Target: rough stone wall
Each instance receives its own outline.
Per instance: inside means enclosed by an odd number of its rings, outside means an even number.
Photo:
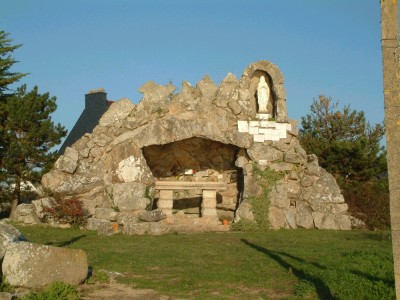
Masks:
[[[248,66],[239,81],[233,74],[228,74],[218,87],[207,75],[195,87],[183,81],[180,93],[173,93],[177,89],[171,84],[164,86],[151,82],[144,84],[139,90],[144,95],[138,106],[125,99],[112,104],[92,133],[86,134],[69,148],[57,162],[52,170],[43,176],[41,184],[48,189],[71,196],[79,196],[94,215],[101,209],[113,207],[119,198],[126,199],[125,207],[144,209],[147,205],[145,192],[129,192],[130,198],[122,192],[123,188],[140,185],[151,187],[160,174],[155,174],[155,167],[171,163],[171,158],[162,159],[167,144],[173,145],[175,156],[197,163],[207,160],[215,163],[224,156],[207,150],[207,155],[201,156],[202,148],[201,142],[190,156],[184,140],[196,141],[202,139],[224,144],[227,149],[235,149],[234,168],[221,170],[211,167],[200,171],[212,170],[218,172],[217,180],[227,180],[228,175],[237,178],[238,173],[243,176],[242,183],[232,181],[237,187],[227,190],[225,198],[238,199],[228,207],[236,213],[236,220],[251,217],[251,208],[245,199],[261,192],[252,175],[252,165],[257,164],[262,168],[271,168],[285,174],[284,179],[272,190],[269,217],[272,228],[312,228],[351,229],[351,217],[347,215],[347,207],[334,178],[318,165],[318,159],[313,155],[307,155],[298,142],[296,123],[288,120],[283,75],[275,65],[266,61],[260,61]],[[269,105],[271,120],[267,120],[257,114],[256,85],[261,75],[266,76],[271,92],[271,101]],[[260,122],[271,122],[274,128],[264,127]],[[242,130],[243,121],[249,126],[248,130]],[[221,216],[227,208],[220,205]],[[279,127],[279,135],[270,134]],[[119,190],[113,195],[109,194],[110,190]],[[206,177],[201,180],[211,180],[212,176]],[[259,125],[252,125],[255,120]],[[249,131],[257,131],[256,135]],[[167,171],[161,168],[161,173]]]

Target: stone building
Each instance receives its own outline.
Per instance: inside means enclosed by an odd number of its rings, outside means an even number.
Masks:
[[[351,229],[353,219],[347,212],[348,207],[333,176],[320,167],[316,156],[305,152],[299,143],[296,122],[289,119],[286,108],[286,95],[283,75],[277,66],[267,61],[259,61],[247,67],[239,80],[232,74],[228,74],[218,87],[207,75],[194,86],[183,81],[180,93],[175,93],[176,87],[171,84],[163,86],[150,81],[139,88],[144,97],[136,106],[126,98],[113,103],[103,115],[91,133],[87,133],[66,149],[51,171],[42,177],[42,186],[68,197],[79,197],[91,214],[89,228],[96,229],[115,224],[128,233],[156,232],[189,226],[193,229],[228,222],[254,218],[254,209],[249,202],[250,197],[261,196],[262,188],[253,173],[255,165],[262,170],[268,168],[281,173],[282,177],[270,192],[268,219],[272,228],[300,228]]]

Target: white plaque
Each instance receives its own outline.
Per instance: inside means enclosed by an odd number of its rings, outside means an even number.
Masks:
[[[249,133],[254,135],[255,134],[259,134],[259,128],[257,127],[250,127],[249,129]]]
[[[254,137],[254,142],[264,142],[265,140],[265,135],[263,134],[255,134]]]
[[[249,126],[247,121],[238,121],[238,131],[242,133],[248,133],[249,131]]]

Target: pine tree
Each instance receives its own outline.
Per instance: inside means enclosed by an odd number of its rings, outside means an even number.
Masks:
[[[372,126],[366,121],[363,111],[359,112],[351,109],[349,105],[344,106],[343,110],[338,110],[338,102],[333,103],[331,98],[320,96],[318,100],[314,100],[311,106],[311,113],[301,118],[300,140],[303,146],[308,153],[315,153],[318,157],[321,166],[326,169],[336,177],[340,184],[351,181],[366,181],[377,176],[386,170],[385,151],[379,144],[384,134],[384,129],[383,125],[379,124]]]
[[[36,86],[29,92],[26,91],[26,85],[23,85],[17,89],[15,94],[7,98],[5,107],[8,118],[5,124],[5,130],[3,138],[7,146],[4,150],[4,154],[0,171],[0,179],[7,182],[15,185],[12,209],[13,212],[21,198],[21,183],[25,181],[38,182],[43,171],[48,170],[56,157],[56,152],[50,152],[53,147],[61,142],[61,138],[66,135],[66,130],[59,124],[55,125],[50,116],[57,108],[55,97],[50,97],[48,93],[43,94],[39,94]]]
[[[17,72],[12,72],[11,68],[17,61],[10,55],[22,45],[11,45],[12,40],[8,38],[9,34],[5,33],[4,31],[0,30],[0,169],[2,166],[2,160],[6,146],[3,139],[5,127],[5,123],[7,119],[6,111],[5,107],[7,98],[13,94],[9,86],[19,81],[25,74]]]

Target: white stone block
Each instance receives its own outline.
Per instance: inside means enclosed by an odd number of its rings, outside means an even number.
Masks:
[[[288,123],[276,123],[276,129],[281,130],[286,130],[287,124]]]
[[[258,160],[258,165],[261,166],[267,166],[268,165],[268,161],[266,160]]]
[[[277,130],[277,136],[280,138],[286,138],[286,129],[281,129]]]
[[[292,127],[290,123],[287,123],[286,126],[286,130],[291,131],[292,129]]]
[[[267,128],[260,128],[259,130],[259,134],[269,134],[273,135],[275,131],[275,129]]]
[[[263,134],[255,134],[254,137],[254,142],[264,142],[265,140],[265,135]]]
[[[271,134],[267,134],[263,135],[265,136],[265,141],[272,141],[273,137]]]
[[[257,119],[266,120],[270,119],[271,117],[271,115],[269,114],[257,114],[256,117]]]
[[[255,135],[253,134],[258,134],[259,132],[259,127],[250,127],[249,129],[249,133]]]
[[[250,121],[249,124],[250,127],[258,127],[260,125],[259,122],[260,121]]]
[[[249,132],[249,126],[248,121],[238,121],[238,131],[242,133],[246,133]]]

